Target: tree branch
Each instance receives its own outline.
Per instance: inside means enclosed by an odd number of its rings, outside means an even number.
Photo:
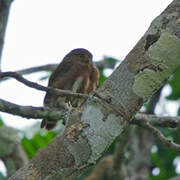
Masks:
[[[1,112],[5,112],[13,115],[17,115],[26,118],[39,119],[48,118],[52,120],[57,120],[61,118],[62,118],[62,112],[55,109],[45,107],[41,107],[25,106],[19,105],[0,99],[0,110]],[[163,116],[148,115],[146,114],[139,113],[135,115],[136,116],[132,119],[131,123],[136,124],[140,126],[145,123],[149,123],[155,126],[161,127],[165,127],[174,128],[180,127],[180,118],[178,115],[177,117]]]
[[[141,125],[141,126],[147,129],[154,134],[155,137],[161,142],[168,147],[174,150],[178,153],[180,153],[180,145],[175,143],[171,140],[167,139],[160,131],[148,123],[144,123],[142,124]]]
[[[137,114],[136,114],[135,118],[132,119],[131,123],[133,123],[139,125],[140,125],[146,122],[151,124],[155,126],[161,127],[165,127],[174,128],[180,127],[180,118],[178,115],[177,117],[163,116],[148,115],[146,114],[139,113]]]
[[[147,129],[154,134],[155,137],[161,142],[165,145],[179,153],[180,153],[180,145],[175,143],[174,142],[170,140],[165,137],[164,136],[160,131],[151,125],[152,124],[156,126],[163,127],[169,127],[173,128],[180,127],[180,117],[170,117],[164,116],[158,117],[154,115],[139,114],[138,113],[132,121],[132,123],[136,124],[143,127]]]
[[[19,70],[15,72],[21,75],[24,75],[38,72],[45,71],[51,71],[55,70],[55,68],[59,65],[57,64],[48,64],[44,65],[33,67],[20,70]]]
[[[0,79],[2,78],[9,77],[13,78],[29,87],[42,91],[44,91],[56,94],[60,96],[74,97],[79,98],[87,99],[89,96],[87,94],[75,93],[69,92],[71,91],[62,90],[50,87],[45,87],[36,83],[30,81],[24,78],[19,74],[14,72],[1,72],[0,75]]]
[[[43,107],[39,107],[25,106],[18,105],[4,100],[0,99],[0,111],[8,113],[13,115],[17,115],[22,117],[27,118],[39,119],[48,118],[52,120],[57,120],[62,118],[62,112],[61,112],[51,109]]]

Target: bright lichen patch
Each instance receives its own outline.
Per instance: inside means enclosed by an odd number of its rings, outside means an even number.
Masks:
[[[133,86],[133,90],[137,95],[145,100],[151,96],[156,90],[160,88],[160,87],[163,83],[169,76],[171,74],[180,66],[180,41],[177,37],[172,35],[168,33],[163,33],[157,42],[155,43],[148,49],[147,54],[151,60],[151,64],[158,68],[155,69],[157,70],[149,69],[148,67],[141,71],[135,76],[135,80]]]

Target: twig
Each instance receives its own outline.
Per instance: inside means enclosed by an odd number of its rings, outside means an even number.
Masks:
[[[34,73],[42,71],[52,71],[56,68],[58,64],[48,64],[44,65],[33,67],[20,70],[16,71],[18,73],[22,75]]]
[[[157,139],[165,145],[170,148],[174,150],[179,153],[180,153],[180,145],[175,143],[171,140],[167,139],[160,131],[148,123],[142,123],[141,126],[147,129],[152,132]]]
[[[17,73],[20,75],[25,75],[34,73],[44,71],[52,71],[56,68],[58,64],[48,64],[44,65],[38,66],[33,67],[20,70],[14,72]],[[5,77],[1,79],[0,78],[0,82],[4,81],[9,80],[9,77]]]
[[[57,89],[58,88],[45,87],[36,83],[30,81],[24,78],[19,74],[14,72],[3,72],[1,73],[0,74],[0,79],[2,78],[9,77],[14,78],[18,81],[24,84],[29,87],[42,91],[44,91],[56,94],[60,96],[74,97],[79,98],[87,99],[89,96],[86,94],[77,93],[73,93],[69,91]]]
[[[140,125],[145,122],[147,122],[155,126],[163,127],[167,127],[174,128],[180,127],[180,117],[176,116],[178,117],[162,116],[149,115],[145,114],[140,113],[136,114],[136,115],[134,119],[132,119],[131,123],[135,124]]]

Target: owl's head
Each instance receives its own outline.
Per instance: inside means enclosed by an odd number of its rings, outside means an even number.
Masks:
[[[90,65],[91,63],[92,65],[92,60],[93,56],[88,50],[81,48],[77,48],[79,49],[75,49],[69,52],[66,56],[68,59],[72,59],[76,61],[78,61],[82,63]]]

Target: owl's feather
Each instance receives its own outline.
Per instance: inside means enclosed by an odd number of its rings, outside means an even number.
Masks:
[[[69,53],[67,54],[59,65],[51,75],[49,79],[48,87],[52,87],[65,90],[69,90],[75,93],[85,93],[87,94],[96,89],[97,86],[99,81],[99,73],[97,68],[93,65],[92,58],[92,54],[88,51],[84,49],[74,49]],[[44,99],[44,105],[47,106],[51,108],[63,108],[63,107],[60,102],[65,103],[69,103],[70,102],[73,107],[77,107],[79,105],[80,101],[80,100],[74,98],[60,97],[58,95],[47,92]],[[41,124],[42,129],[44,127],[47,129],[53,129],[56,124],[56,122],[46,119],[44,119]]]

